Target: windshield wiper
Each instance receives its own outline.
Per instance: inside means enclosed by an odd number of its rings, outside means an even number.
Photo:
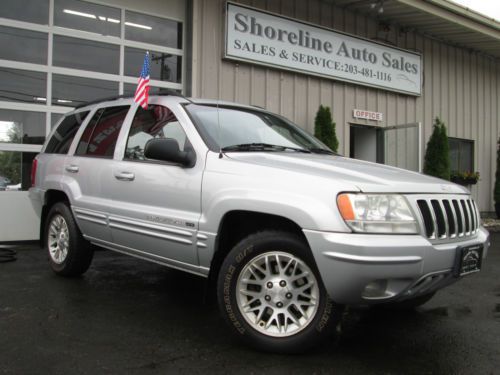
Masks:
[[[308,150],[313,153],[323,154],[334,155],[338,155],[338,154],[330,150],[325,149],[321,148],[309,148]]]
[[[308,153],[312,152],[310,150],[280,145],[276,145],[264,143],[247,143],[245,144],[238,144],[224,147],[220,150],[224,152],[231,151],[279,151],[290,150],[298,152]]]

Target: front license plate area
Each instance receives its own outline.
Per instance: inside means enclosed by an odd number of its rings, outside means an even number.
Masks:
[[[474,273],[480,271],[482,263],[483,249],[483,244],[474,245],[462,247],[458,247],[457,250],[454,272],[454,277],[460,277]]]

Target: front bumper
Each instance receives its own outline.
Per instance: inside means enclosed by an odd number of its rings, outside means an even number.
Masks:
[[[327,292],[336,303],[345,304],[374,304],[410,298],[435,291],[458,280],[452,274],[457,247],[478,244],[483,244],[483,259],[487,256],[489,245],[489,233],[481,226],[476,235],[463,240],[447,243],[434,244],[420,235],[384,235],[324,232],[308,230],[303,231],[308,241]]]

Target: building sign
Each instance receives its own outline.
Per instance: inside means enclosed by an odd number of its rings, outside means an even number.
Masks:
[[[354,109],[353,112],[353,116],[354,118],[371,120],[378,121],[383,121],[383,113],[379,112],[367,111],[366,110]]]
[[[354,83],[415,95],[421,95],[422,66],[421,55],[416,53],[399,49],[354,36],[334,31],[236,4],[227,3],[227,10],[225,39],[225,58],[251,62]]]

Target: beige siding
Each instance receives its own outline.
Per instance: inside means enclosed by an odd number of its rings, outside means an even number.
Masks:
[[[379,33],[378,38],[382,37],[402,48],[419,51],[423,54],[424,79],[423,96],[416,97],[295,73],[243,63],[238,63],[222,59],[224,34],[224,0],[194,0],[193,61],[193,97],[217,98],[264,107],[288,117],[312,133],[314,128],[314,116],[320,104],[331,106],[336,124],[341,153],[349,155],[349,123],[385,126],[418,122],[422,123],[423,137],[422,156],[432,129],[433,120],[437,115],[445,121],[450,136],[475,140],[475,170],[481,172],[481,181],[471,190],[482,211],[493,211],[492,192],[494,179],[496,148],[500,115],[500,63],[488,57],[411,32],[407,33],[397,32],[393,27],[387,35]],[[295,0],[247,0],[240,3],[369,38],[377,37],[377,26],[374,20],[336,7],[327,2]],[[355,108],[384,112],[384,121],[380,123],[354,119],[351,112]],[[398,159],[393,162],[398,163],[408,157],[417,143],[405,147],[404,132],[393,135]]]

